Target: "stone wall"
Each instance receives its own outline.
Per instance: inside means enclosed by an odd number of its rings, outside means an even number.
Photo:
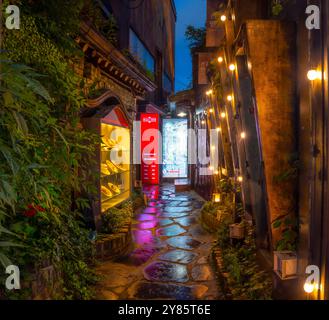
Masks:
[[[278,177],[292,170],[290,160],[297,151],[296,140],[295,77],[295,28],[293,23],[278,21],[253,20],[247,22],[246,26],[248,39],[250,59],[254,82],[255,94],[257,103],[258,119],[264,164],[270,221],[274,221],[283,215],[296,214],[296,182],[292,179],[284,179],[278,182]],[[272,228],[273,245],[280,239],[280,230]]]

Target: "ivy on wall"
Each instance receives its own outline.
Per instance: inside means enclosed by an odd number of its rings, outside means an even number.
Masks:
[[[92,245],[88,238],[88,232],[84,224],[83,214],[90,204],[85,195],[94,193],[94,183],[87,163],[91,163],[98,138],[82,129],[79,124],[79,113],[85,102],[83,92],[84,82],[72,71],[71,62],[80,54],[72,37],[79,31],[79,17],[82,1],[18,1],[22,10],[20,32],[6,30],[3,45],[5,56],[1,57],[0,140],[0,241],[2,241],[0,255],[2,264],[14,263],[20,267],[23,282],[30,280],[32,268],[48,261],[61,272],[63,292],[60,298],[71,299],[88,299],[92,297],[90,286],[96,279],[89,266],[92,261]],[[6,297],[29,297],[29,290],[22,290],[15,294],[5,291]]]

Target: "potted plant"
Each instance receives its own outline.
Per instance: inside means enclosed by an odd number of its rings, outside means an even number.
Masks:
[[[240,240],[245,238],[245,227],[243,223],[234,223],[236,224],[232,224],[229,226],[230,236],[231,239],[240,239]]]
[[[274,272],[278,275],[281,280],[287,280],[295,278],[297,274],[297,256],[296,251],[297,231],[297,219],[290,216],[291,215],[286,215],[275,220],[272,226],[276,229],[281,229],[281,239],[277,242],[276,247],[276,251],[274,251]]]

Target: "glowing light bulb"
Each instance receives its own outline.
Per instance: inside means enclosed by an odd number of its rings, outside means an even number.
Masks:
[[[184,112],[180,112],[177,116],[179,117],[183,117],[182,118],[187,116],[188,115]]]
[[[224,61],[224,60],[222,56],[221,56],[219,57],[218,58],[218,62],[221,63]]]
[[[241,136],[242,139],[245,139],[246,137],[246,133],[244,132],[242,132],[240,136]]]
[[[221,113],[221,118],[225,119],[224,118],[226,117],[226,113],[224,112]]]
[[[218,169],[217,171],[216,169],[215,174],[218,175],[219,173]]]
[[[221,132],[221,128],[219,127],[216,128],[217,132]]]
[[[234,71],[236,68],[234,64],[230,64],[229,69],[230,71]]]
[[[313,292],[315,288],[315,285],[307,282],[304,284],[304,291],[309,294]]]
[[[220,18],[222,22],[225,22],[227,19],[226,15],[222,15],[221,18]]]
[[[210,113],[213,113],[214,111],[213,107],[212,109],[211,107],[209,110]]]
[[[312,69],[314,70],[309,70],[307,74],[308,79],[311,81],[318,80],[316,79],[321,80],[322,78],[322,73],[319,71]]]
[[[204,126],[205,122],[204,119],[203,121],[202,119],[201,124],[203,124]]]
[[[228,101],[232,101],[233,99],[234,98],[230,95],[228,95],[227,98]]]
[[[238,182],[243,182],[243,177],[241,176],[240,175],[237,179]]]
[[[206,92],[206,95],[209,96],[213,94],[213,90],[210,89],[210,90]]]

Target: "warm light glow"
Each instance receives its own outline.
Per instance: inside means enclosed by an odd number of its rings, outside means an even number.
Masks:
[[[241,133],[241,138],[244,139],[246,138],[246,133],[244,132]]]
[[[209,96],[213,94],[213,90],[210,89],[210,90],[206,92],[206,95]]]
[[[321,71],[313,70],[309,70],[307,74],[308,79],[311,81],[318,80],[316,79],[320,80],[322,79],[322,75]]]
[[[213,202],[218,203],[222,200],[221,199],[220,193],[214,193],[213,196]]]
[[[224,60],[222,56],[221,56],[219,57],[218,58],[218,62],[221,63],[224,61]]]
[[[221,132],[221,128],[219,127],[216,128],[217,132]]]
[[[225,22],[227,19],[226,15],[222,15],[221,18],[220,18],[222,22]]]
[[[238,182],[243,182],[243,177],[241,176],[240,175],[237,179]]]
[[[202,119],[201,124],[203,124],[204,126],[205,122],[204,119],[203,121]]]
[[[214,169],[214,167],[210,166],[209,169],[211,171],[215,170]]]
[[[182,118],[187,116],[188,115],[184,112],[180,112],[177,116],[179,117],[183,117]]]
[[[219,173],[218,169],[217,171],[216,169],[215,174],[218,175]]]
[[[234,98],[230,95],[228,95],[227,98],[228,101],[232,101],[233,99]]]
[[[215,150],[217,148],[215,146],[211,146],[211,150]]]
[[[304,291],[309,294],[313,292],[315,288],[315,285],[310,283],[307,283],[307,281],[304,285]]]
[[[229,69],[232,71],[234,71],[236,68],[234,64],[230,64]]]
[[[213,113],[214,111],[213,107],[212,109],[211,107],[209,110],[210,113]]]
[[[224,118],[226,117],[226,113],[224,112],[221,113],[221,118],[225,119]]]

